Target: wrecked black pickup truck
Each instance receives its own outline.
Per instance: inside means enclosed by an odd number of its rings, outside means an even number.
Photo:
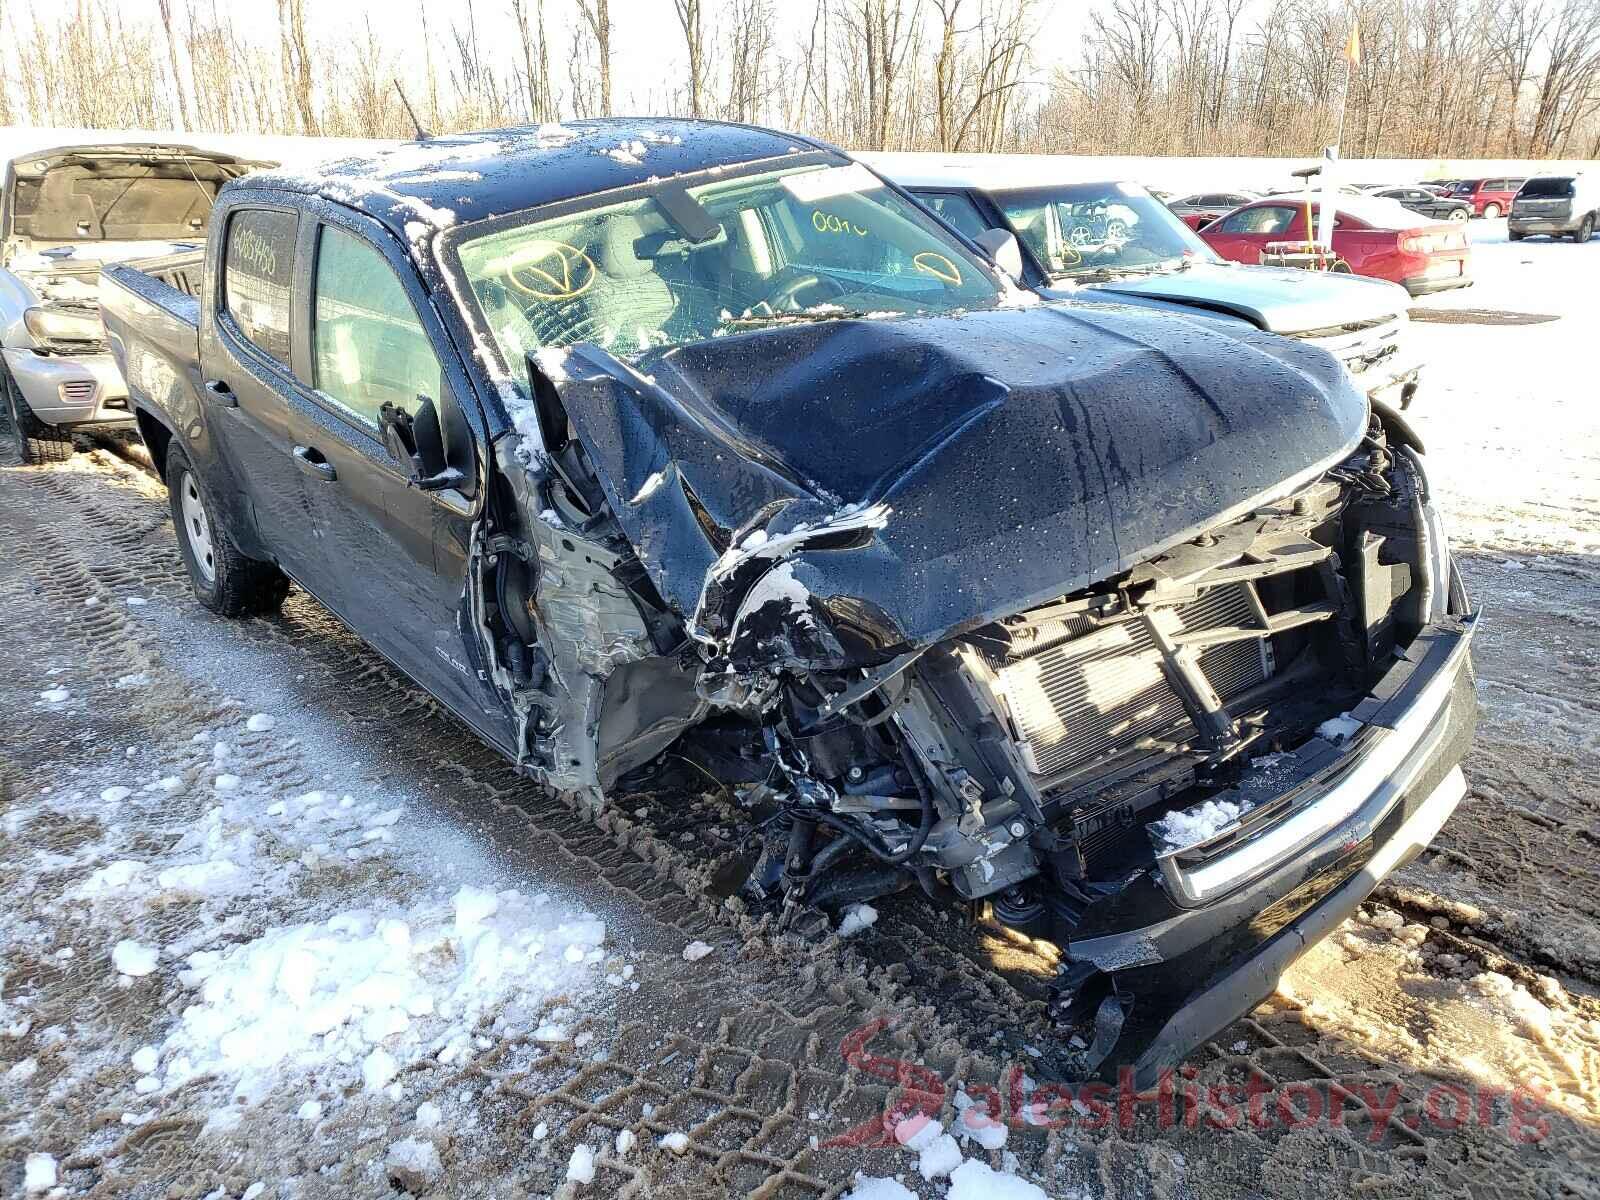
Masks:
[[[595,121],[424,141],[303,174],[260,173],[222,189],[197,298],[124,266],[102,275],[104,318],[146,442],[164,475],[196,596],[229,615],[273,609],[292,577],[535,779],[595,805],[684,759],[740,794],[750,813],[742,897],[777,928],[818,931],[847,907],[903,891],[1060,948],[1051,1010],[1086,1046],[1070,1069],[1155,1076],[1270,992],[1283,968],[1433,837],[1465,791],[1459,765],[1476,719],[1468,646],[1475,622],[1431,499],[1417,438],[1394,412],[1370,406],[1331,356],[1301,342],[1138,310],[1042,301],[1016,290],[968,243],[879,177],[829,147],[786,134],[712,123]]]

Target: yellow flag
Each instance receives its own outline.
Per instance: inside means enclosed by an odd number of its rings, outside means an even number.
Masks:
[[[1352,66],[1359,66],[1361,60],[1359,30],[1359,18],[1353,14],[1349,35],[1345,49],[1345,57]]]

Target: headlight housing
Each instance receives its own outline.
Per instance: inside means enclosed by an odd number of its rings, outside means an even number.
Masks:
[[[103,338],[103,327],[97,314],[52,307],[30,307],[24,313],[24,326],[35,339],[45,342],[100,342]]]

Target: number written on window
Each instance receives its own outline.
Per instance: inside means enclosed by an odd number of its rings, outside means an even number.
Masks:
[[[236,211],[229,219],[224,267],[224,292],[226,311],[245,338],[259,349],[286,367],[290,361],[290,318],[294,251],[298,219],[293,213],[260,209],[244,209]]]

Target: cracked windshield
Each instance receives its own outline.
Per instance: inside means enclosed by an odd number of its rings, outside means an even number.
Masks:
[[[1140,188],[1122,183],[1093,183],[998,192],[995,199],[1019,239],[1050,277],[1107,277],[1186,268],[1193,261],[1215,262],[1215,255],[1198,236],[1173,215],[1168,208]]]
[[[520,219],[462,245],[458,254],[471,291],[507,363],[516,365],[529,350],[591,341],[620,356],[775,324],[850,316],[887,316],[992,307],[1002,294],[989,271],[930,218],[855,165],[775,171],[693,187],[663,186],[654,195],[536,222]]]

